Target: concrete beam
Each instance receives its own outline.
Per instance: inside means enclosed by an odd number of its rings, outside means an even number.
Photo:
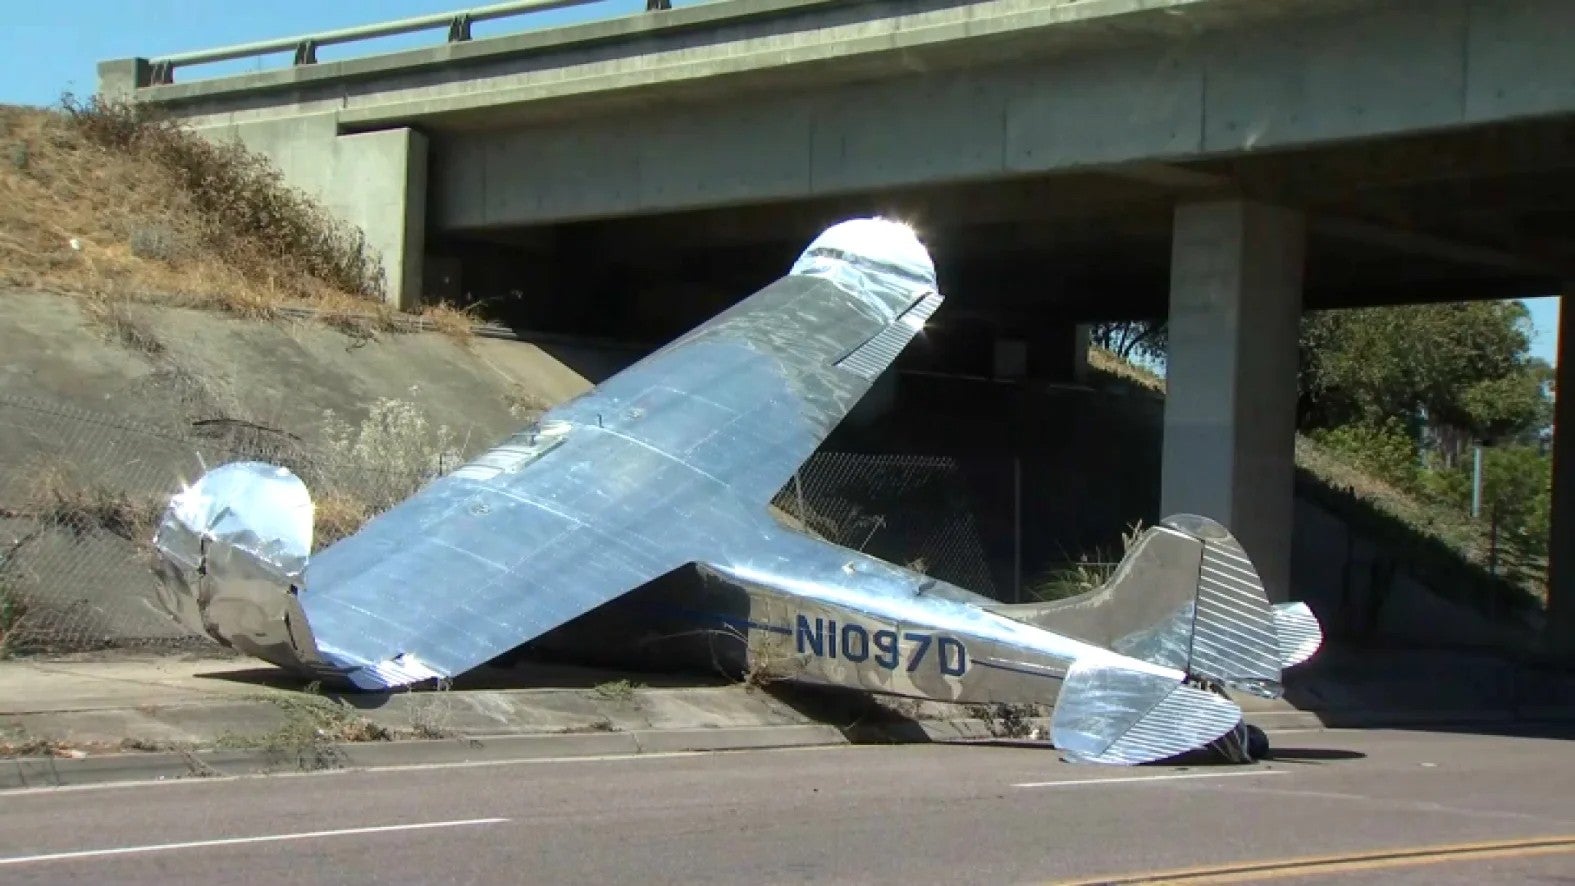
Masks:
[[[661,16],[634,15],[460,43],[151,88],[145,99],[190,107],[255,106],[263,102],[343,101],[347,124],[386,125],[420,116],[469,123],[504,108],[515,120],[540,119],[544,104],[573,99],[572,116],[628,104],[613,96],[657,88],[669,97],[706,98],[735,95],[741,86],[790,89],[972,64],[983,58],[1038,56],[1136,43],[1157,38],[1185,41],[1209,29],[1330,14],[1371,5],[1373,0],[1103,0],[883,0],[853,3],[842,0],[730,0],[679,7]],[[373,88],[346,90],[347,82]]]
[[[664,102],[651,108],[471,134],[437,165],[444,197],[435,214],[443,229],[558,221],[852,193],[874,189],[1141,164],[1133,174],[1154,177],[1156,164],[1438,131],[1569,113],[1575,109],[1575,90],[1529,88],[1529,80],[1575,83],[1575,58],[1536,36],[1563,21],[1575,29],[1575,6],[1547,0],[1505,0],[1501,3],[1442,0],[1435,4],[1361,4],[1361,12],[1242,27],[1131,47],[1089,44],[1079,51],[1000,64],[997,53],[961,68],[931,68],[849,84],[805,86],[748,96]],[[1143,16],[1164,16],[1160,9],[1116,13],[1116,3],[1078,3],[1059,28],[1101,20],[1136,31]],[[838,28],[824,28],[773,57],[788,72],[789,58],[814,42],[830,54]],[[464,101],[534,101],[474,84]],[[722,68],[706,68],[711,87],[729,82],[718,71],[745,61],[732,55]],[[833,58],[852,67],[852,43],[837,43]],[[964,31],[951,38],[958,53],[973,45]],[[359,110],[340,111],[345,125],[353,125]],[[366,106],[368,120],[391,110]],[[932,40],[938,29],[912,31]],[[440,113],[436,100],[423,113]]]
[[[1554,262],[1540,260],[1482,245],[1391,226],[1320,214],[1310,218],[1310,231],[1313,235],[1362,243],[1396,253],[1462,265],[1473,265],[1483,269],[1529,276],[1560,276],[1566,274],[1575,279],[1575,268],[1565,268]]]
[[[1550,537],[1548,615],[1546,645],[1551,652],[1562,657],[1575,658],[1575,305],[1570,294],[1560,298],[1560,315],[1557,354],[1557,393],[1555,412],[1552,519]],[[1566,293],[1572,292],[1575,287],[1566,287]]]
[[[1237,535],[1256,565],[1272,601],[1289,599],[1298,354],[1297,343],[1305,252],[1305,221],[1298,212],[1240,201],[1186,204],[1176,210],[1173,240],[1161,506],[1164,514],[1191,512],[1221,521]]]

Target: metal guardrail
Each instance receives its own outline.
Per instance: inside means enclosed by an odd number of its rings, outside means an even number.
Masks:
[[[149,61],[149,85],[167,85],[174,82],[173,77],[176,68],[259,56],[294,50],[293,66],[316,64],[319,47],[446,28],[449,43],[470,41],[473,23],[592,4],[604,0],[512,0],[506,2],[447,13],[440,13],[295,37],[281,38],[231,46],[162,56]],[[646,0],[646,12],[671,9],[671,0]]]

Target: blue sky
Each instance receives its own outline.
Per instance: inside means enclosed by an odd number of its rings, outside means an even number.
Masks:
[[[148,57],[313,32],[481,5],[460,0],[268,0],[260,3],[213,0],[80,0],[69,3],[34,2],[16,2],[6,12],[6,28],[0,32],[0,102],[41,105],[55,103],[64,91],[86,96],[96,90],[96,65],[99,60],[140,56]],[[602,0],[581,6],[477,25],[474,36],[517,30],[531,22],[544,26],[626,14],[644,9],[644,0]],[[1553,362],[1558,312],[1556,299],[1534,299],[1529,301],[1537,334],[1532,352]],[[350,55],[433,43],[444,38],[440,30],[326,49],[318,54],[323,61]],[[259,60],[238,61],[181,70],[181,79],[238,72],[288,63],[283,56]]]

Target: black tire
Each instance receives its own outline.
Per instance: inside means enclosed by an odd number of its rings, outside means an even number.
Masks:
[[[1257,726],[1249,724],[1246,727],[1248,735],[1246,741],[1248,756],[1254,761],[1269,758],[1271,751],[1271,747],[1269,739],[1265,731]]]

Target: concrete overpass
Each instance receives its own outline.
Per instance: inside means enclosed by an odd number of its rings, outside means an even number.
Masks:
[[[914,220],[934,245],[952,315],[985,314],[1034,350],[1065,346],[1049,331],[1071,320],[1169,315],[1172,323],[1163,509],[1205,511],[1237,527],[1273,587],[1288,579],[1296,318],[1303,309],[1427,300],[1548,295],[1575,278],[1575,102],[1575,4],[1553,0],[724,0],[707,4],[337,62],[315,62],[313,46],[337,37],[299,38],[295,66],[185,84],[167,76],[181,63],[225,54],[104,62],[101,91],[163,106],[215,138],[236,138],[274,157],[289,178],[362,227],[387,258],[391,297],[407,307],[425,296],[516,297],[515,319],[535,326],[584,329],[600,321],[669,335],[778,272],[812,232],[845,213],[881,211]],[[1553,602],[1560,644],[1575,650],[1575,434],[1560,434]],[[1564,312],[1563,352],[1575,349],[1570,311]]]

